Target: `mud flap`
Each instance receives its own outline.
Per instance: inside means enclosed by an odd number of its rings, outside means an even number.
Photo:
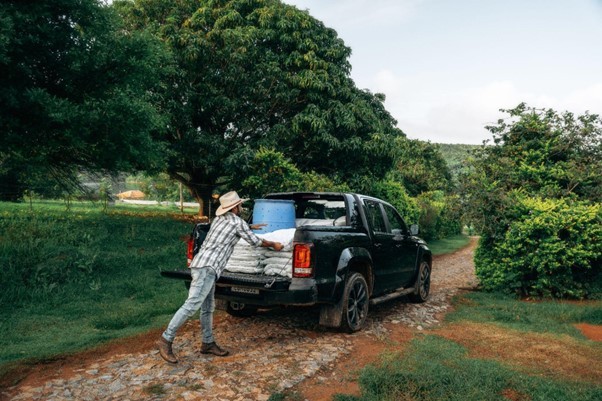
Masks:
[[[319,324],[325,327],[338,328],[341,326],[343,309],[343,301],[344,297],[342,295],[339,300],[336,304],[332,305],[330,304],[322,305],[320,311],[320,315]]]

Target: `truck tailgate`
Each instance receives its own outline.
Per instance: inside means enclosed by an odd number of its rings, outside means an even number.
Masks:
[[[291,282],[291,279],[287,277],[277,276],[272,276],[257,274],[236,273],[232,272],[224,271],[217,283],[217,285],[242,285],[252,287],[259,287],[268,288],[272,290],[287,290]]]
[[[237,273],[224,271],[217,283],[217,285],[237,285],[242,286],[267,288],[271,290],[287,290],[290,284],[291,279],[287,277],[277,276],[272,276],[257,274]],[[164,277],[191,281],[190,269],[185,270],[169,271],[162,271],[161,274]]]

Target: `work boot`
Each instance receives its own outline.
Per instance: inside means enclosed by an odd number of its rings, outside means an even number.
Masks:
[[[173,352],[172,347],[172,342],[167,341],[165,338],[161,337],[159,341],[157,341],[157,344],[159,348],[159,352],[162,358],[166,361],[170,363],[174,363],[174,364],[178,362],[176,357]]]
[[[201,349],[201,353],[204,354],[212,354],[218,356],[225,356],[229,354],[229,352],[219,347],[215,342],[210,342],[212,343],[203,343]]]

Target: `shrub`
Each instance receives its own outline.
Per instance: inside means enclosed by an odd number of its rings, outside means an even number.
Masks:
[[[601,278],[602,245],[601,204],[592,204],[576,201],[572,202],[562,199],[549,199],[517,197],[513,212],[514,216],[504,233],[497,236],[483,236],[475,255],[476,271],[483,287],[490,290],[501,290],[528,296],[537,296],[569,298],[599,297],[601,287]]]
[[[420,212],[419,222],[421,230],[421,236],[426,239],[440,239],[461,233],[462,224],[461,223],[459,202],[457,196],[446,195],[441,191],[432,191],[420,194],[416,199]]]
[[[410,197],[401,183],[391,180],[384,180],[373,183],[373,187],[370,192],[374,196],[384,200],[392,204],[398,211],[408,224],[412,224],[418,222],[420,211],[415,199]]]

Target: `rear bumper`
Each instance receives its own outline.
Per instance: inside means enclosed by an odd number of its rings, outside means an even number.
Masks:
[[[229,301],[262,306],[291,305],[314,305],[317,301],[317,288],[314,280],[310,279],[294,279],[276,278],[268,276],[261,276],[259,277],[268,277],[270,280],[260,285],[243,281],[227,280],[220,279],[217,283],[215,293],[216,298]]]
[[[216,284],[215,297],[224,300],[260,306],[295,305],[311,305],[317,303],[318,290],[314,279],[293,279],[277,276],[254,275],[248,274],[224,272]],[[191,281],[191,275],[189,270],[183,271],[165,271],[160,273],[164,277]]]

